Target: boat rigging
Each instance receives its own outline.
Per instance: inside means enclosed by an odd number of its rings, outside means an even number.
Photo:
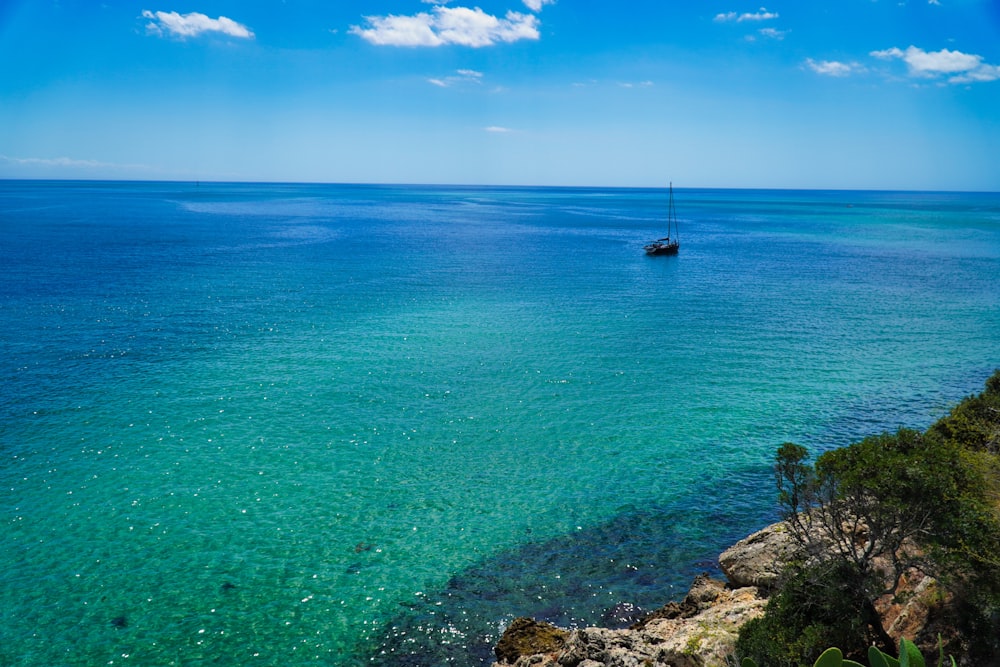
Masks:
[[[656,240],[645,245],[644,249],[647,255],[674,255],[678,254],[679,248],[679,239],[672,186],[672,181],[669,187],[668,219],[667,232],[667,236]]]

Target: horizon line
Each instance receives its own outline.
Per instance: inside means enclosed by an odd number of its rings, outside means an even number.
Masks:
[[[67,183],[120,183],[143,184],[242,185],[267,185],[403,187],[454,188],[580,189],[629,190],[652,190],[667,189],[669,185],[558,185],[503,183],[480,183],[381,182],[265,180],[137,179],[92,178],[56,178],[0,177],[0,182]],[[856,192],[970,194],[1000,194],[1000,190],[888,188],[884,187],[799,187],[777,186],[678,186],[679,190],[779,191],[788,192]]]

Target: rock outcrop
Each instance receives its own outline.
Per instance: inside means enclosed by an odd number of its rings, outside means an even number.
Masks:
[[[759,595],[756,587],[730,588],[723,582],[699,575],[683,602],[668,604],[627,629],[586,628],[574,630],[568,634],[563,645],[552,650],[532,653],[510,651],[506,631],[497,649],[498,666],[535,667],[699,667],[705,665],[724,665],[731,652],[740,626],[748,620],[762,614],[766,600]],[[517,619],[510,625],[518,635],[531,623],[530,619]]]
[[[587,628],[568,631],[527,619],[516,619],[501,639],[496,651],[498,661],[494,667],[704,667],[721,667],[732,663],[732,654],[739,629],[746,622],[763,614],[767,595],[776,587],[780,573],[791,561],[801,559],[803,554],[784,523],[779,522],[749,536],[720,554],[719,564],[729,583],[702,576],[697,577],[684,600],[667,604],[626,629]],[[896,596],[884,596],[876,604],[892,639],[918,637],[929,622],[929,616],[940,596],[935,580],[916,572],[909,572]],[[541,637],[540,643],[524,639],[533,636]]]
[[[787,564],[803,557],[804,553],[784,522],[779,522],[754,533],[738,542],[719,556],[719,566],[733,587],[755,586],[765,591],[773,590],[777,584],[779,576]]]

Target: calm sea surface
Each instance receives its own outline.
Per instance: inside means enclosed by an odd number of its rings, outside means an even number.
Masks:
[[[642,244],[663,234],[667,196],[660,190],[130,183],[0,182],[0,519],[0,665],[480,665],[506,622],[521,614],[565,624],[616,623],[634,606],[649,610],[683,595],[693,573],[710,570],[720,549],[776,516],[770,462],[779,443],[794,440],[816,452],[899,426],[925,427],[1000,367],[1000,194],[676,190],[682,246],[678,257],[645,257]]]

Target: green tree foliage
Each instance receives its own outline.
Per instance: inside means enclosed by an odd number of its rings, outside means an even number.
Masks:
[[[877,569],[885,577],[886,587],[879,594],[895,591],[902,573],[910,567],[929,569],[928,547],[938,558],[977,539],[979,524],[987,519],[983,515],[986,483],[979,469],[969,464],[963,449],[955,444],[908,429],[902,429],[896,433],[872,436],[850,446],[824,453],[816,462],[813,476],[805,482],[809,487],[798,492],[806,498],[806,506],[784,505],[785,518],[790,521],[795,535],[812,556],[838,559],[852,563],[864,574]]]
[[[916,645],[912,642],[904,638],[900,643],[898,659],[873,647],[868,648],[868,658],[870,667],[925,667],[927,663]],[[845,658],[843,653],[839,648],[833,647],[824,651],[816,660],[812,667],[865,667],[861,663]],[[939,639],[939,658],[936,667],[956,667],[956,663],[953,657],[945,658],[943,647]],[[751,657],[744,657],[740,663],[740,667],[758,667],[759,663]]]
[[[999,370],[987,381],[984,393],[966,398],[947,416],[924,432],[908,429],[870,437],[849,446],[824,453],[810,466],[806,448],[786,442],[777,452],[775,470],[782,514],[807,557],[790,572],[784,585],[771,599],[764,617],[744,626],[737,647],[763,664],[807,665],[817,658],[823,646],[839,645],[853,658],[861,647],[874,644],[887,653],[892,647],[875,610],[874,601],[886,593],[895,593],[904,573],[912,568],[939,577],[955,595],[970,636],[1000,637],[1000,456],[1000,374]],[[999,649],[987,641],[981,647],[985,655]]]
[[[966,398],[947,415],[928,429],[928,433],[955,443],[971,451],[984,451],[995,455],[1000,454],[1000,369],[987,380],[984,392]]]
[[[870,623],[859,611],[866,603],[864,586],[859,586],[861,576],[851,564],[837,561],[828,561],[796,569],[770,598],[763,616],[748,622],[741,628],[735,648],[738,656],[751,659],[767,667],[793,667],[813,664],[827,646],[841,646],[847,656],[856,660],[863,657],[874,638]]]

